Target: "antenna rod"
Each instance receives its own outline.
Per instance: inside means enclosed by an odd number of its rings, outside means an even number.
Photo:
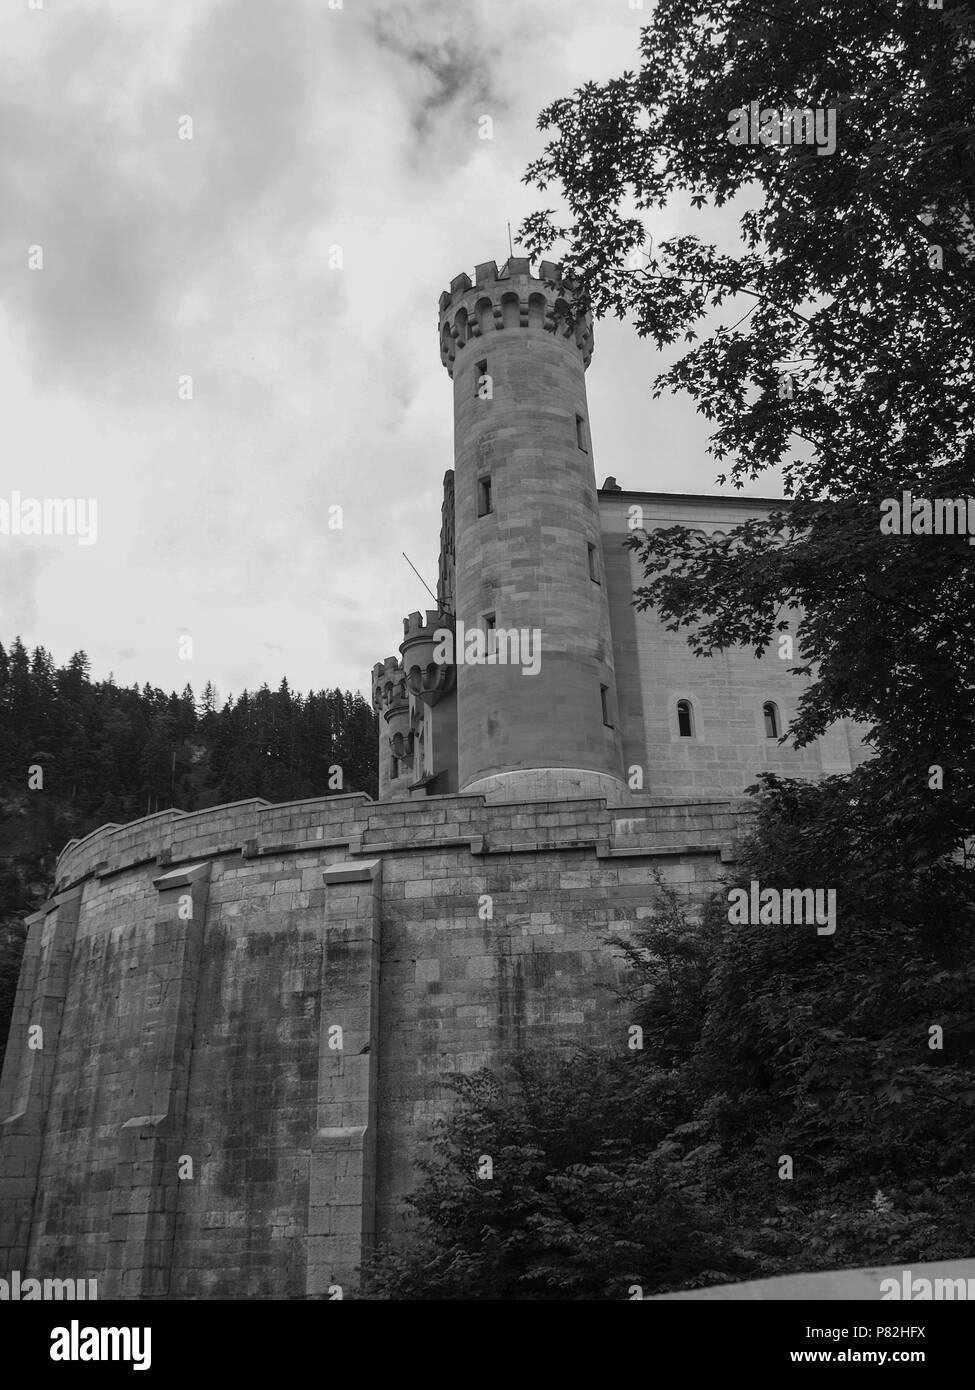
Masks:
[[[509,245],[509,254],[513,259],[513,249],[511,233],[511,226],[510,221],[507,224],[508,235]]]
[[[440,606],[436,596],[430,589],[408,557],[405,552],[401,552],[404,558],[432,598]]]

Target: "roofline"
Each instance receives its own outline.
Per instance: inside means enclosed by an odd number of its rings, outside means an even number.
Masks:
[[[776,498],[743,494],[730,495],[724,494],[694,494],[670,492],[632,491],[618,488],[606,489],[597,487],[597,496],[606,498],[627,497],[654,498],[681,501],[714,503],[719,502],[761,503],[773,505],[789,504],[793,499],[780,497]]]

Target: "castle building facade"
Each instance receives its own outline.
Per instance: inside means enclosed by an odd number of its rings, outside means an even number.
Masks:
[[[554,263],[542,262],[535,277],[526,258],[511,258],[500,271],[492,261],[456,278],[440,300],[441,359],[453,381],[455,466],[445,477],[436,611],[406,617],[401,651],[373,668],[373,696],[383,724],[380,739],[380,800],[461,791],[493,802],[597,795],[625,805],[630,790],[675,800],[737,797],[761,770],[808,778],[849,771],[868,754],[854,726],[840,721],[814,746],[798,751],[780,742],[806,681],[789,674],[799,656],[757,658],[742,648],[702,661],[651,612],[637,612],[632,597],[642,578],[636,553],[624,544],[635,532],[679,525],[713,536],[782,507],[782,500],[625,491],[611,477],[597,489],[585,381],[594,346],[591,319],[571,314],[572,294]]]
[[[349,1296],[364,1251],[409,1229],[405,1199],[448,1096],[449,1075],[504,1064],[526,1046],[624,1045],[627,1023],[611,994],[624,965],[607,943],[651,915],[655,874],[700,900],[733,864],[743,818],[742,791],[762,769],[809,778],[849,769],[866,754],[853,729],[839,724],[817,746],[797,752],[778,742],[803,689],[786,662],[741,651],[704,661],[630,599],[641,577],[626,540],[636,506],[645,529],[678,523],[712,533],[773,509],[774,501],[596,488],[585,385],[593,325],[565,313],[573,298],[556,265],[515,258],[456,278],[440,301],[440,355],[453,380],[456,460],[445,480],[436,610],[407,616],[400,650],[372,670],[380,733],[380,801],[358,792],[276,806],[257,800],[190,813],[169,810],[124,826],[106,825],[61,852],[53,897],[31,920],[0,1090],[0,1266],[29,1278],[96,1279],[99,1298],[292,1298]]]

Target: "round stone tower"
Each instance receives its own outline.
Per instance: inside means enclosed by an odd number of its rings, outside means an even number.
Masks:
[[[592,348],[591,317],[571,323],[572,292],[555,264],[542,261],[536,278],[527,258],[511,258],[500,272],[493,261],[477,266],[474,283],[463,273],[440,298],[441,358],[454,383],[456,612],[454,656],[457,664],[458,776],[460,790],[498,800],[529,800],[589,796],[625,800],[610,622],[585,384]]]

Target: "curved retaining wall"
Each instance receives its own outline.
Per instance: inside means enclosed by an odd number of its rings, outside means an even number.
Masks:
[[[32,918],[0,1093],[0,1266],[28,1277],[96,1278],[103,1297],[305,1297],[352,1283],[362,1249],[405,1228],[403,1199],[414,1183],[415,1164],[447,1102],[446,1076],[503,1062],[519,1049],[547,1043],[621,1045],[626,1027],[604,986],[617,980],[621,962],[604,940],[649,916],[653,868],[691,893],[705,893],[733,857],[740,809],[734,802],[607,807],[605,800],[493,805],[466,795],[377,804],[356,794],[277,806],[253,800],[191,814],[168,812],[122,827],[103,827],[61,853],[55,897]]]

